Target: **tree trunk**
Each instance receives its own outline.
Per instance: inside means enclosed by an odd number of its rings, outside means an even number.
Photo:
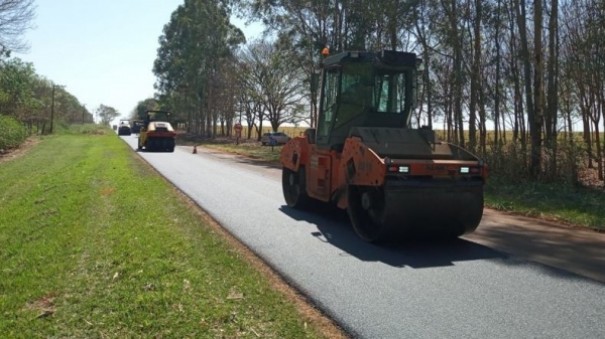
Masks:
[[[478,97],[478,93],[480,89],[481,69],[481,34],[482,0],[475,0],[475,16],[473,33],[474,37],[473,52],[473,60],[471,72],[470,94],[469,113],[469,144],[468,146],[471,151],[475,151],[477,146],[476,137],[476,117]]]
[[[534,109],[531,115],[528,115],[530,127],[530,133],[532,145],[531,150],[530,174],[532,178],[536,179],[540,176],[542,161],[542,133],[544,105],[544,82],[543,77],[544,73],[544,69],[542,53],[542,26],[543,22],[542,7],[542,0],[534,1],[534,105]]]
[[[558,102],[558,31],[557,27],[558,9],[558,0],[552,0],[549,22],[549,50],[548,73],[547,109],[545,113],[545,121],[546,145],[550,150],[551,156],[550,160],[549,173],[550,180],[555,178],[557,171],[557,124]]]
[[[525,95],[526,99],[525,104],[530,127],[530,134],[532,138],[532,151],[530,167],[530,176],[536,177],[539,171],[539,163],[535,162],[540,160],[540,159],[534,141],[540,137],[540,133],[536,129],[536,116],[534,111],[535,109],[533,98],[531,73],[531,61],[527,36],[526,13],[526,9],[525,0],[515,0],[515,8],[517,23],[519,31],[521,57],[524,67],[525,91]],[[536,44],[539,44],[540,40],[536,37]],[[542,24],[535,23],[535,28]],[[535,54],[536,56],[541,55],[541,51]],[[525,135],[521,135],[522,139],[525,139]],[[535,65],[537,60],[534,60]]]
[[[458,27],[458,16],[457,18],[458,9],[456,1],[447,1],[441,0],[442,7],[446,12],[449,23],[449,34],[451,46],[453,54],[452,85],[453,103],[453,111],[456,135],[456,140],[454,141],[462,147],[465,147],[465,142],[463,118],[462,104],[463,88],[462,60],[463,56],[462,51],[462,39]]]
[[[420,100],[419,104],[423,106],[426,102],[427,116],[427,124],[431,129],[433,126],[432,99],[432,89],[430,75],[430,50],[424,28],[425,27],[423,13],[418,13],[417,11],[415,23],[416,34],[422,47],[422,58],[423,66],[422,79],[424,100]]]
[[[500,42],[500,20],[501,2],[502,1],[498,0],[497,5],[497,12],[495,33],[494,42],[495,47],[496,51],[495,61],[496,65],[495,73],[495,77],[494,112],[494,144],[497,149],[500,149],[500,145],[501,145],[499,133],[500,113],[500,102],[501,98],[500,89],[501,67]]]
[[[595,134],[594,132],[595,138],[594,136],[596,146],[596,150],[597,158],[596,156],[597,165],[598,179],[602,181],[604,180],[603,169],[603,161],[602,157],[600,131],[599,125],[598,121],[595,121],[594,124]]]

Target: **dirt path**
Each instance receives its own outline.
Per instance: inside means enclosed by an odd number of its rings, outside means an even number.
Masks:
[[[475,232],[464,237],[469,240],[525,259],[561,269],[605,283],[605,234],[578,227],[572,227],[552,222],[508,214],[486,208],[481,225]]]
[[[20,147],[16,149],[10,150],[5,153],[0,153],[0,163],[6,162],[17,158],[25,154],[34,146],[39,142],[39,139],[35,137],[29,137]]]

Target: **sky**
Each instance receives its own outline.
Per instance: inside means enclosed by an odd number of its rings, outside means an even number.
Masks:
[[[28,51],[23,53],[13,53],[13,56],[32,63],[37,73],[58,85],[64,86],[67,91],[73,95],[93,114],[100,104],[113,107],[121,114],[121,118],[128,118],[138,102],[154,95],[155,77],[152,70],[159,45],[158,40],[173,11],[182,4],[183,0],[36,0],[36,16],[32,22],[33,27],[23,37],[30,47]],[[259,35],[261,29],[259,25],[245,26],[242,21],[235,20],[232,22],[243,30],[247,39]]]

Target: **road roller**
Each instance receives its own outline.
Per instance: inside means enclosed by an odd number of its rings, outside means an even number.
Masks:
[[[346,211],[356,234],[366,242],[378,242],[415,236],[430,237],[455,237],[474,231],[480,222],[483,212],[483,188],[487,178],[488,167],[480,158],[457,145],[440,140],[434,130],[427,126],[412,127],[411,118],[416,99],[417,75],[420,61],[414,53],[386,50],[381,52],[349,51],[327,56],[322,60],[319,111],[316,128],[307,129],[302,136],[291,139],[281,150],[280,159],[282,166],[282,188],[286,204],[292,208],[311,209],[319,203],[333,204]]]
[[[156,110],[149,110],[145,112],[145,117],[142,125],[140,128],[138,140],[138,150],[155,151],[159,151],[174,152],[176,141],[176,133],[169,120],[171,113],[166,111]]]

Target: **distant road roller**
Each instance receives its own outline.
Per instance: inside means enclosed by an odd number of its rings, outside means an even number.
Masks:
[[[483,188],[487,178],[488,168],[481,159],[460,147],[440,140],[430,127],[411,128],[411,114],[415,104],[418,58],[412,53],[395,51],[369,52],[348,51],[326,57],[323,61],[318,121],[317,128],[305,131],[304,136],[293,138],[281,150],[283,196],[288,206],[295,208],[308,207],[312,201],[330,203],[346,210],[356,234],[367,242],[378,242],[397,237],[415,236],[434,237],[455,237],[474,231],[480,222],[483,212]]]
[[[170,112],[157,110],[150,110],[145,112],[145,118],[139,132],[138,143],[138,149],[141,150],[145,149],[147,151],[159,151],[174,152],[176,141],[176,134],[170,122],[169,123]]]

